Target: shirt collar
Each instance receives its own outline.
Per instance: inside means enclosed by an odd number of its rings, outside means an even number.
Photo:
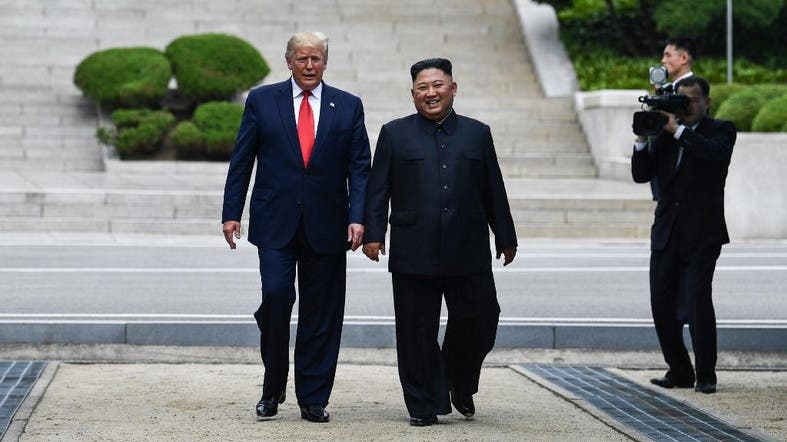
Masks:
[[[419,114],[417,120],[420,127],[428,134],[433,135],[440,127],[446,134],[450,135],[454,133],[456,129],[458,118],[452,107],[445,118],[440,122],[436,122],[427,118],[426,118]]]
[[[319,100],[321,99],[321,95],[323,83],[321,81],[315,88],[311,90],[312,96]],[[291,81],[293,92],[293,99],[301,95],[303,90],[299,87],[291,76]]]

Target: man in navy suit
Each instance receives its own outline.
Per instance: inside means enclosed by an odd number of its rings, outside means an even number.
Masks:
[[[248,241],[258,247],[262,293],[261,305],[254,315],[261,334],[260,347],[265,372],[261,398],[255,409],[259,419],[271,418],[277,414],[278,404],[284,402],[289,364],[289,335],[291,315],[296,296],[294,282],[297,268],[299,295],[297,333],[295,343],[295,391],[302,418],[315,422],[328,422],[329,415],[326,409],[334,380],[343,321],[346,279],[346,250],[360,247],[364,231],[363,222],[366,184],[370,167],[370,150],[361,99],[323,83],[322,78],[327,65],[328,39],[321,33],[297,33],[288,41],[285,58],[292,77],[284,82],[258,87],[249,93],[229,168],[225,187],[222,219],[224,236],[231,249],[237,247],[233,238],[240,238],[242,213],[255,161],[256,171],[250,202]]]
[[[388,222],[391,226],[389,270],[392,274],[399,376],[412,426],[429,426],[437,422],[437,416],[451,413],[451,404],[468,419],[476,413],[472,395],[477,392],[481,367],[485,357],[494,345],[500,311],[492,273],[489,228],[494,232],[497,258],[505,255],[504,266],[514,259],[517,247],[516,233],[489,126],[456,113],[452,105],[458,86],[453,80],[451,61],[435,57],[417,62],[411,67],[412,97],[417,113],[384,124],[379,135],[367,195],[364,254],[378,262],[380,253],[385,254],[385,239]],[[437,342],[443,295],[446,301],[448,318],[442,349]]]
[[[663,113],[668,118],[660,134],[649,140],[642,136],[637,137],[632,158],[632,175],[635,182],[644,183],[657,176],[660,194],[651,233],[650,290],[652,314],[662,352],[669,369],[664,377],[652,379],[652,383],[664,388],[692,388],[701,393],[715,393],[716,386],[717,341],[715,315],[712,299],[712,278],[722,245],[730,241],[724,215],[724,188],[737,131],[732,122],[707,117],[710,102],[708,81],[692,75],[676,83],[676,93],[689,97],[689,105],[677,114]],[[682,331],[685,323],[689,324],[695,358],[696,373],[683,341]]]

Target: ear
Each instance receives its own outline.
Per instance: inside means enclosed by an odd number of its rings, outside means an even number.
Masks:
[[[458,85],[456,82],[452,82],[452,86],[451,87],[452,91],[452,95],[454,98],[457,94]]]
[[[285,61],[287,65],[288,69],[292,71],[293,69],[293,67],[291,61],[286,57],[285,56]]]

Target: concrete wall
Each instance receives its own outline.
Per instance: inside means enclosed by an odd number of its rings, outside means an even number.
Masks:
[[[787,197],[783,194],[787,188],[787,133],[738,133],[726,186],[725,212],[732,240],[771,239],[787,239]],[[634,136],[631,129],[632,113],[640,109],[637,98],[646,91],[626,90],[604,90],[600,91],[575,93],[575,105],[578,117],[589,144],[601,178],[625,181],[630,181],[630,159]]]
[[[634,136],[631,127],[633,113],[641,109],[637,98],[647,93],[643,90],[604,90],[591,92],[578,92],[574,94],[575,108],[581,125],[591,150],[593,158],[598,170],[599,178],[626,181],[631,181],[630,168],[630,159]]]

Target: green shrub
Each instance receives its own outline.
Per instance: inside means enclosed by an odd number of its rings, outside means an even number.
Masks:
[[[161,51],[154,48],[142,47],[132,47],[130,48],[114,48],[93,53],[80,62],[74,74],[74,83],[86,96],[99,103],[112,107],[142,107],[156,104],[165,96],[172,73],[169,62]]]
[[[169,111],[154,111],[147,109],[120,109],[112,112],[112,119],[116,129],[116,136],[112,137],[112,142],[121,158],[132,158],[151,154],[156,152],[161,147],[161,142],[167,130],[175,121],[175,117]]]
[[[734,94],[727,99],[719,108],[715,116],[718,118],[733,121],[739,131],[750,131],[752,122],[754,118],[766,102],[787,92],[787,86],[779,85],[759,85],[750,87]]]
[[[243,106],[237,103],[221,102],[210,102],[201,105],[195,110],[193,120],[195,125],[203,134],[205,145],[205,151],[208,156],[217,159],[229,159],[233,149],[243,113]]]
[[[752,122],[752,131],[759,132],[777,132],[782,131],[784,127],[787,127],[787,95],[783,95],[767,102],[760,110]]]
[[[172,64],[179,90],[185,96],[198,103],[214,100],[228,99],[238,92],[249,88],[263,79],[270,71],[266,61],[254,47],[240,38],[223,34],[200,34],[180,37],[171,42],[166,49],[166,55]]]
[[[730,84],[724,84],[712,85],[710,90],[711,106],[711,115],[715,115],[718,110],[724,101],[732,95],[746,88],[744,85],[736,83],[732,83]]]
[[[178,157],[189,158],[201,155],[204,150],[204,138],[202,133],[192,121],[185,121],[178,124],[172,132],[171,137],[175,147]]]

